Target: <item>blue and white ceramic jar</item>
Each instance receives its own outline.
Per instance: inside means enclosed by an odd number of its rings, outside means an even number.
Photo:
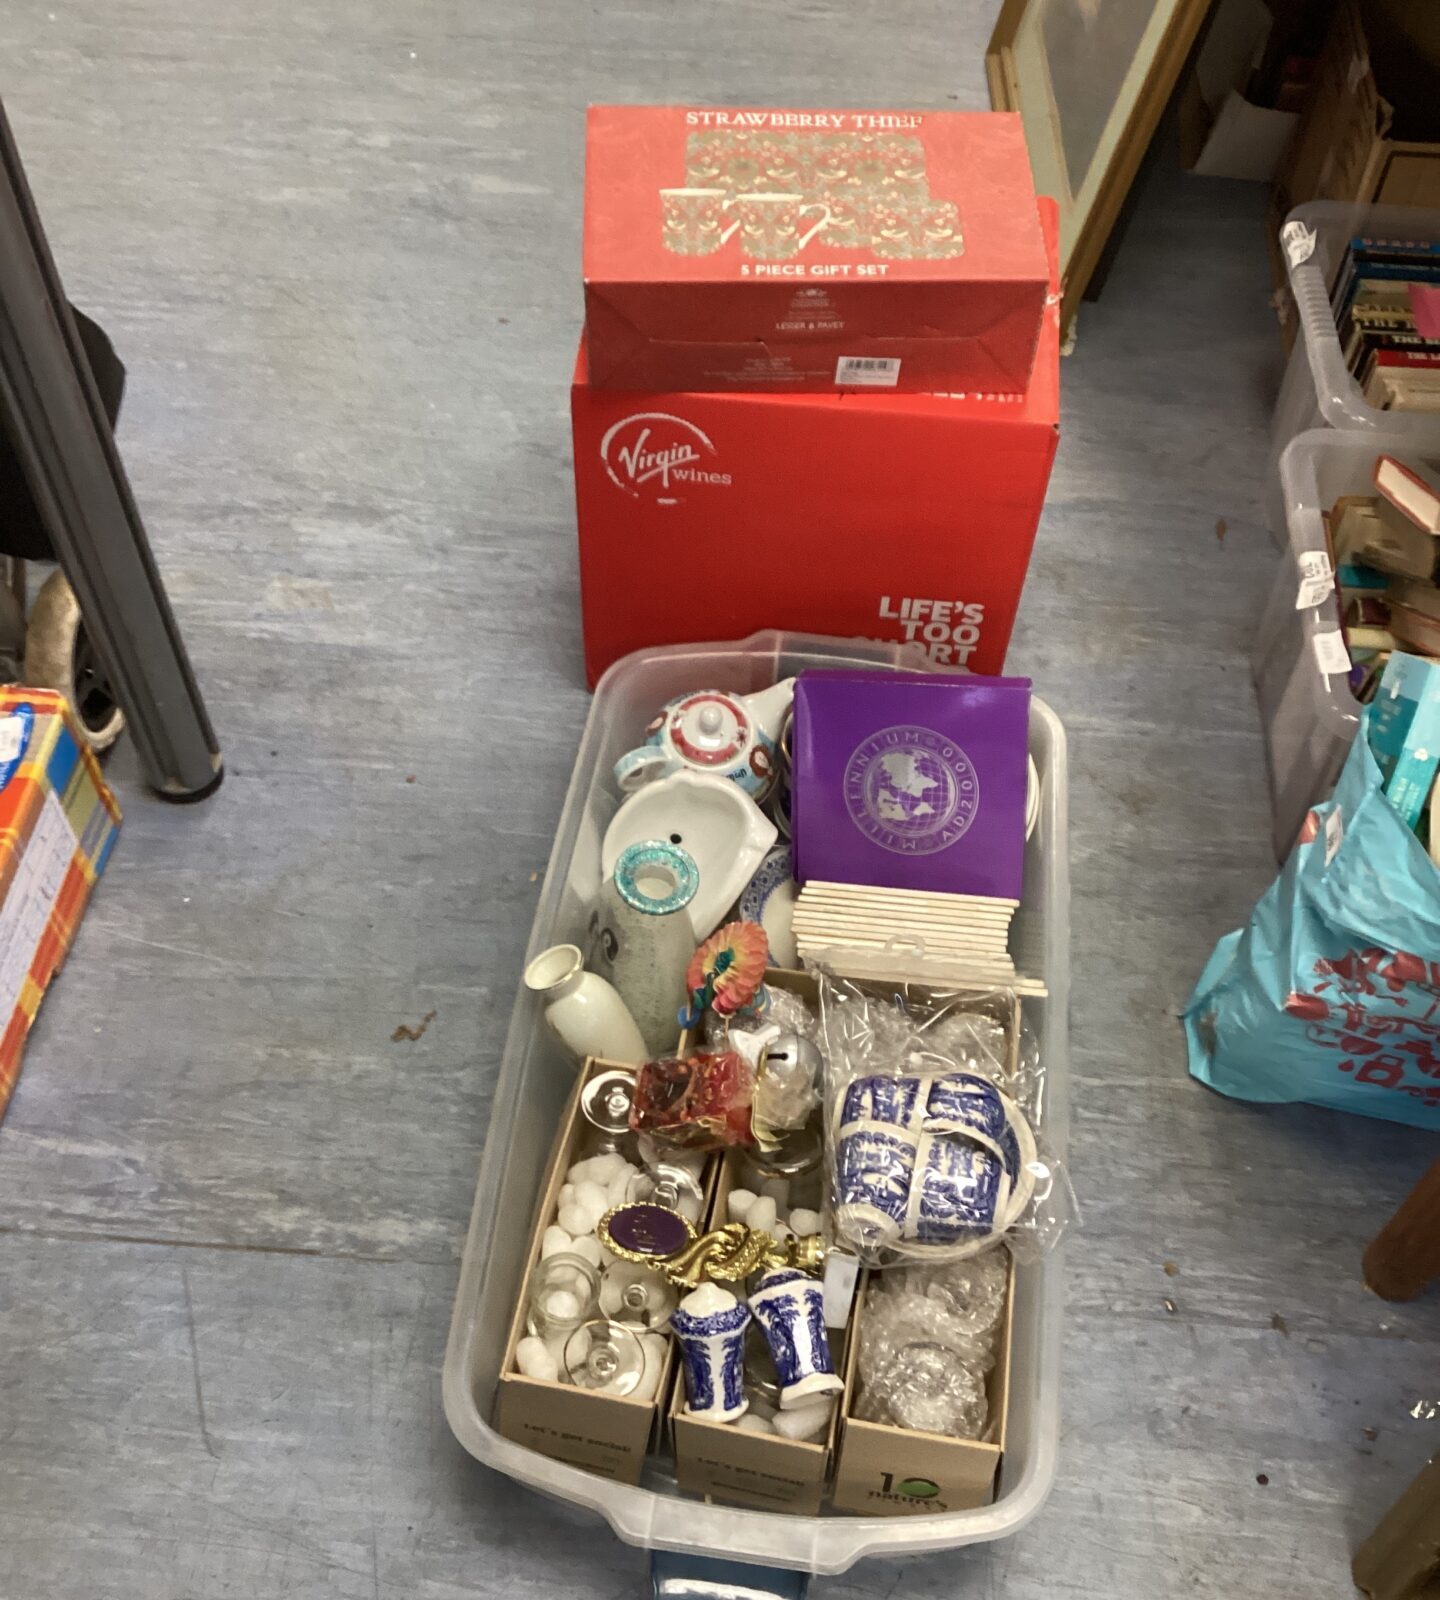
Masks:
[[[818,1280],[794,1269],[782,1268],[764,1274],[748,1303],[766,1338],[778,1376],[780,1410],[788,1410],[843,1389],[843,1380],[836,1374],[823,1315],[823,1289]]]
[[[736,1422],[749,1406],[744,1390],[744,1347],[746,1330],[752,1319],[749,1307],[715,1284],[706,1283],[686,1296],[670,1316],[670,1328],[679,1343],[685,1372],[687,1395],[686,1413],[700,1420],[722,1423]]]
[[[872,1123],[855,1123],[842,1130],[836,1144],[835,1167],[836,1197],[836,1222],[842,1236],[866,1250],[878,1250],[900,1239],[905,1229],[915,1173],[918,1140],[898,1128]]]
[[[1012,1186],[999,1153],[971,1139],[937,1137],[924,1141],[913,1235],[922,1244],[949,1244],[988,1236],[996,1232]]]

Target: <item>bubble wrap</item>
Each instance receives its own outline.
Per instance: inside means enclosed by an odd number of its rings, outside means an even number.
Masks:
[[[989,1421],[985,1380],[995,1361],[1008,1281],[1008,1253],[1001,1247],[944,1266],[901,1268],[876,1276],[867,1294],[858,1361],[859,1391],[855,1414],[863,1420],[968,1439],[980,1439]]]
[[[833,1026],[827,1030],[832,1068],[842,1081],[879,1072],[896,1073],[921,1068],[933,1057],[950,1069],[970,1071],[998,1084],[1014,1097],[1015,1085],[1008,1071],[1008,1047],[1004,1023],[984,1009],[966,1009],[960,1001],[941,1001],[931,1006],[891,1004],[860,1000],[837,991]]]
[[[766,987],[771,1002],[762,1020],[763,1025],[776,1025],[784,1032],[798,1034],[816,1044],[820,1044],[820,1025],[818,1017],[801,997],[775,984]],[[710,1010],[705,1015],[703,1027],[706,1044],[711,1048],[724,1047],[727,1029],[727,1019]],[[760,1023],[738,1024],[752,1028]]]

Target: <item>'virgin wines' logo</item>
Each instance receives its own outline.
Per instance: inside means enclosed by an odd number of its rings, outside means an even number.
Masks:
[[[690,486],[730,486],[731,474],[717,471],[706,463],[719,457],[714,444],[703,430],[682,418],[666,413],[639,413],[613,424],[601,440],[600,452],[607,474],[615,485],[636,499],[649,499],[658,504],[677,504]]]

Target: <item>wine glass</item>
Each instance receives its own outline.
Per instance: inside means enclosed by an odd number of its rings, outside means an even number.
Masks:
[[[571,1333],[564,1347],[561,1370],[570,1383],[585,1389],[626,1396],[639,1386],[644,1370],[644,1352],[636,1332],[621,1323],[604,1317],[588,1321]]]
[[[617,1260],[606,1266],[600,1285],[600,1310],[608,1317],[618,1322],[634,1324],[661,1332],[668,1324],[670,1316],[678,1303],[678,1291],[659,1271],[636,1262]]]

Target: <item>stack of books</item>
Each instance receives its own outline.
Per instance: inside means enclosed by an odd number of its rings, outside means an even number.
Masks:
[[[1345,359],[1370,405],[1385,410],[1440,410],[1440,242],[1422,239],[1357,237],[1350,240],[1331,301]]]
[[[1374,495],[1347,495],[1337,500],[1326,516],[1327,535],[1336,578],[1343,629],[1352,664],[1349,682],[1358,700],[1370,701],[1392,652],[1399,650],[1424,658],[1440,658],[1440,475],[1419,461],[1381,455],[1374,464]]]

